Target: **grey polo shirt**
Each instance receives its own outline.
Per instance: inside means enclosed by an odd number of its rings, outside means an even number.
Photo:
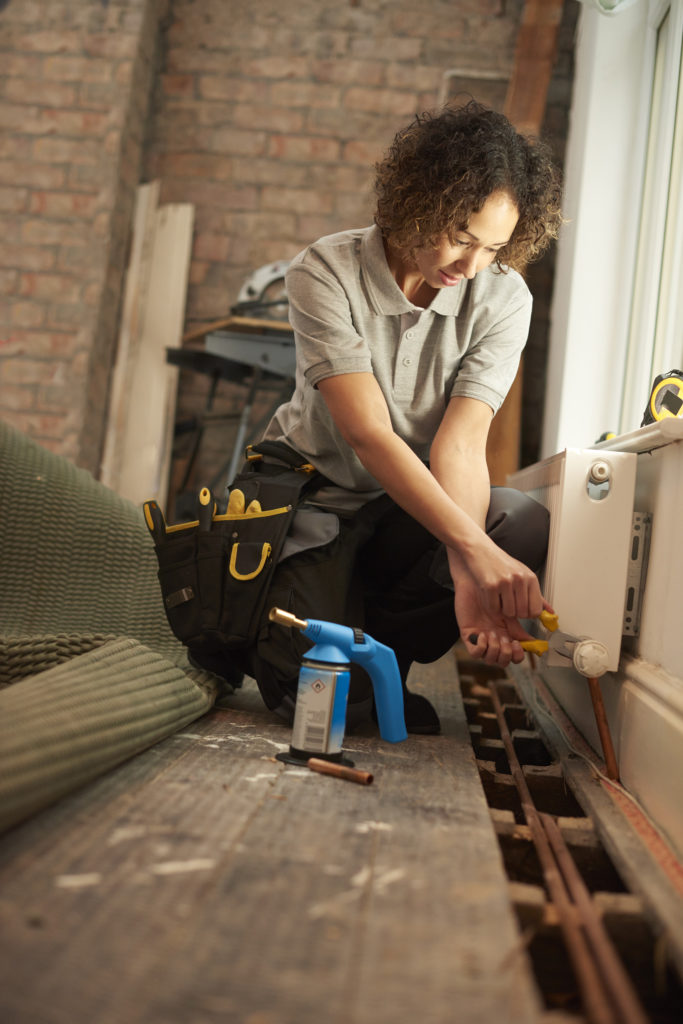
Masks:
[[[473,279],[439,291],[428,308],[417,307],[406,298],[388,268],[380,229],[375,226],[326,236],[292,259],[285,278],[296,347],[296,382],[292,399],[278,408],[265,432],[266,438],[284,440],[313,463],[320,472],[350,494],[340,495],[339,507],[357,507],[381,493],[381,488],[340,434],[316,385],[327,377],[354,372],[373,372],[385,397],[395,431],[421,459],[426,459],[450,397],[463,396],[481,400],[497,411],[513,381],[528,333],[532,297],[520,274],[511,270],[504,274],[492,267],[481,271]]]

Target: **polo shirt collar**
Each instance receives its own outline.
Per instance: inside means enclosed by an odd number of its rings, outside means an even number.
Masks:
[[[398,315],[420,309],[412,304],[401,290],[391,272],[387,262],[381,231],[376,224],[366,230],[361,239],[360,258],[363,277],[374,313],[381,315]],[[427,310],[446,316],[453,316],[459,313],[468,284],[462,282],[458,286],[440,289]]]

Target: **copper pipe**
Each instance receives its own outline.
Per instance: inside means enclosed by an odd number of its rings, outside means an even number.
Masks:
[[[605,759],[607,778],[616,781],[620,780],[617,760],[612,741],[609,725],[598,678],[588,677],[588,683],[598,731]]]
[[[602,920],[598,913],[555,820],[548,814],[541,813],[540,818],[557,861],[572,898],[581,916],[582,922],[602,974],[618,1011],[620,1024],[648,1024],[648,1018],[644,1011],[630,979],[616,952]]]
[[[309,768],[314,771],[350,781],[363,785],[368,785],[372,783],[374,776],[370,772],[354,768],[334,762],[316,758],[310,758],[307,762]]]
[[[538,812],[535,806],[515,750],[496,688],[491,684],[489,691],[498,720],[501,736],[507,755],[511,772],[517,788],[526,821],[530,829],[550,897],[557,911],[559,923],[575,973],[588,1020],[592,1024],[619,1024],[606,995],[603,984],[587,944],[586,939],[570,899],[563,879],[559,871]]]

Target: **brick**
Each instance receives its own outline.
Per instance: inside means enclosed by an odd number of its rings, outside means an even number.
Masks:
[[[6,79],[3,91],[6,98],[17,102],[66,108],[76,105],[77,89],[75,85],[63,85],[53,82],[48,83],[41,80],[15,77]]]
[[[266,158],[260,159],[249,159],[240,157],[232,159],[232,177],[237,182],[245,181],[257,184],[280,184],[293,187],[306,187],[310,182],[310,167],[296,164],[288,164],[279,160]]]
[[[80,192],[65,192],[35,191],[30,194],[28,205],[28,211],[52,219],[68,219],[73,218],[92,219],[101,197],[96,194]]]
[[[257,103],[266,101],[269,93],[269,83],[249,78],[230,76],[202,74],[198,76],[198,93],[203,99],[214,100]]]
[[[88,111],[75,111],[50,108],[40,108],[18,105],[0,104],[0,125],[22,133],[36,135],[55,134],[80,138],[84,136],[101,136],[111,120],[111,114]]]
[[[343,61],[333,60],[316,60],[311,63],[311,76],[315,81],[349,85],[361,82],[368,86],[380,86],[385,83],[387,68],[386,62],[347,59]]]
[[[31,56],[24,54],[5,52],[2,56],[2,67],[3,75],[10,76],[16,76],[24,78],[40,78],[43,72],[43,58],[36,56]]]
[[[237,187],[210,182],[189,180],[177,181],[167,179],[162,182],[161,197],[161,202],[190,202],[200,206],[207,206],[213,209],[215,214],[224,209],[234,209],[238,210],[255,209],[258,204],[258,193],[256,189],[248,186]]]
[[[223,226],[225,230],[239,239],[252,238],[285,238],[294,236],[297,218],[295,214],[290,212],[277,212],[265,210],[259,210],[252,212],[239,211],[224,215]]]
[[[340,145],[338,139],[306,136],[275,135],[270,138],[268,152],[270,156],[285,160],[300,161],[333,162],[339,159],[340,151]]]
[[[35,359],[48,358],[70,358],[74,353],[79,343],[75,333],[49,333],[32,330],[15,330],[5,339],[0,338],[0,355],[4,356],[13,355],[28,355]]]
[[[4,383],[0,392],[0,404],[5,410],[20,411],[27,411],[35,408],[36,393],[33,387],[12,386]],[[1,374],[2,362],[0,362],[0,376]],[[3,350],[0,347],[0,356]]]
[[[13,186],[18,182],[27,187],[43,188],[47,189],[58,188],[64,184],[66,177],[64,169],[60,167],[48,166],[41,166],[31,162],[0,160],[0,183],[6,183]]]
[[[45,80],[84,82],[109,82],[112,77],[112,62],[96,58],[68,56],[56,56],[43,59],[42,75]]]
[[[380,159],[383,154],[384,147],[377,143],[373,143],[356,140],[348,143],[344,146],[343,155],[343,159],[349,163],[354,164],[360,164],[370,167]]]
[[[37,440],[50,439],[55,443],[54,452],[66,455],[68,450],[64,437],[64,429],[70,418],[67,414],[57,415],[48,415],[30,412],[8,412],[3,415],[3,419],[11,426],[25,434],[29,435]]]
[[[248,81],[235,75],[235,69],[230,60],[223,51],[193,48],[181,37],[177,46],[169,45],[166,54],[165,66],[169,73],[215,75],[220,79],[225,75],[226,71],[230,72],[232,81]],[[170,38],[168,33],[165,37],[165,42],[169,44]]]
[[[288,134],[300,133],[304,130],[305,120],[303,112],[269,105],[256,106],[240,104],[234,106],[232,112],[232,120],[237,127],[259,129],[267,131]]]
[[[55,265],[56,255],[55,250],[39,245],[17,245],[0,242],[0,267],[15,268],[39,271],[52,269]]]
[[[369,89],[363,86],[349,88],[345,93],[343,99],[343,106],[349,109],[370,112],[377,114],[387,114],[399,116],[407,116],[415,112],[415,95],[411,92],[388,89]]]
[[[92,238],[89,225],[77,222],[61,222],[38,219],[27,219],[21,224],[21,240],[29,245],[37,244],[46,245],[86,245]]]
[[[58,270],[71,271],[79,270],[84,278],[90,280],[104,273],[106,254],[104,247],[91,245],[77,244],[63,244],[59,246],[55,265]]]
[[[174,153],[160,155],[158,173],[177,178],[199,178],[217,181],[223,181],[230,180],[233,176],[232,163],[227,157],[206,153]],[[251,164],[251,160],[246,163]]]
[[[364,35],[354,39],[351,44],[351,57],[356,58],[371,58],[375,60],[400,61],[416,60],[420,57],[423,43],[422,39],[416,39],[394,36],[383,35],[379,37],[371,35]]]
[[[297,218],[296,238],[301,242],[301,247],[310,244],[323,236],[334,232],[330,216],[303,214]],[[354,225],[347,224],[343,227],[350,227]]]
[[[346,193],[338,192],[335,197],[335,212],[341,221],[350,226],[361,226],[372,223],[374,209],[374,195],[362,192],[356,193]]]
[[[261,131],[248,131],[229,128],[227,129],[213,129],[210,136],[211,144],[209,148],[218,153],[225,153],[229,155],[254,156],[262,156],[266,153],[268,135]]]
[[[102,146],[100,142],[89,140],[49,137],[36,139],[33,148],[33,155],[35,160],[41,163],[54,163],[99,165],[102,153]]]
[[[27,33],[17,33],[11,41],[11,49],[17,52],[56,54],[70,53],[77,54],[81,52],[83,47],[83,34],[78,32],[47,30],[40,30]]]
[[[300,244],[295,240],[254,240],[248,247],[247,252],[250,265],[256,267],[281,260],[288,260],[297,255],[301,248]]]
[[[331,135],[343,142],[356,138],[373,139],[385,133],[388,139],[392,137],[397,127],[396,121],[385,116],[380,117],[373,111],[346,110],[341,118],[338,112],[325,109],[310,109],[308,121],[308,130],[313,134]],[[406,121],[405,115],[400,121]]]
[[[245,61],[242,67],[242,71],[245,76],[256,78],[277,78],[281,79],[294,78],[307,78],[309,71],[308,60],[304,57],[268,56],[265,56]]]
[[[29,192],[27,188],[19,188],[0,186],[0,211],[19,213],[25,210],[27,207],[29,196]]]
[[[41,300],[60,300],[64,302],[77,302],[80,296],[81,288],[79,279],[65,275],[53,274],[22,273],[19,284],[19,295]]]
[[[82,44],[82,50],[89,56],[111,58],[115,59],[132,58],[136,55],[139,43],[139,38],[137,32],[113,32],[111,33],[99,33],[87,35]]]
[[[9,317],[11,326],[20,328],[27,327],[40,327],[45,323],[46,315],[45,307],[41,304],[32,302],[15,302],[11,304],[9,311]]]
[[[120,98],[120,91],[118,85],[113,82],[84,82],[79,85],[77,92],[77,98],[73,105],[83,108],[110,110],[116,105]]]
[[[443,67],[421,65],[413,63],[389,63],[386,70],[386,85],[392,88],[403,89],[409,89],[415,92],[422,90],[437,90],[442,82],[444,71]]]
[[[341,93],[340,86],[307,81],[276,81],[270,87],[270,101],[277,106],[309,108],[316,108],[320,107],[336,109],[340,104]]]
[[[159,77],[159,81],[163,94],[168,97],[181,96],[188,96],[193,97],[196,93],[196,77],[191,75],[164,74]]]
[[[6,270],[0,270],[0,294],[7,295],[16,295],[19,282],[19,276],[18,271],[11,269]]]
[[[197,259],[222,262],[227,260],[231,247],[231,238],[226,235],[201,233],[195,237],[192,257]]]
[[[85,308],[81,302],[71,304],[63,303],[52,304],[46,308],[45,326],[49,329],[75,328],[86,325],[93,329],[95,322],[95,313],[89,309]]]
[[[38,113],[38,108],[25,106],[17,104],[4,103],[0,103],[0,128],[18,133],[26,130],[26,125],[31,126]]]
[[[66,378],[67,362],[60,359],[37,359],[26,356],[3,359],[3,382],[10,384],[53,384]]]
[[[331,192],[327,194],[320,191],[314,192],[304,189],[264,187],[262,195],[262,209],[292,211],[296,213],[330,213],[333,208],[333,196]]]
[[[194,256],[189,271],[189,285],[201,285],[205,280],[210,264],[204,261],[200,261]]]

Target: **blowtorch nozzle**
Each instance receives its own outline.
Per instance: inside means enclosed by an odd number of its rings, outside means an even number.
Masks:
[[[279,623],[290,628],[306,629],[308,626],[308,621],[299,619],[294,615],[276,607],[272,607],[269,613],[269,620]]]

